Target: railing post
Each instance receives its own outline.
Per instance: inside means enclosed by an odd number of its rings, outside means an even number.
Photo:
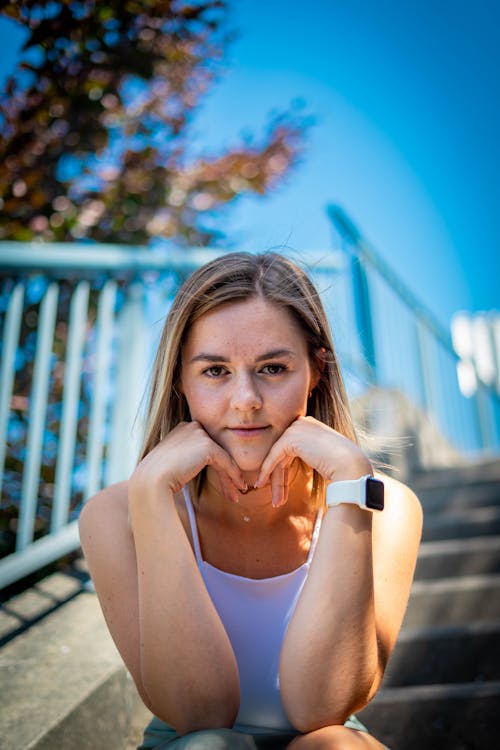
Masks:
[[[139,444],[141,437],[141,426],[137,424],[137,420],[141,397],[146,384],[146,367],[149,360],[147,354],[143,296],[143,288],[140,282],[133,282],[127,291],[127,297],[120,315],[118,351],[116,369],[116,391],[113,401],[113,413],[106,476],[106,484],[110,484],[128,477],[134,466],[138,456]]]
[[[485,396],[485,388],[478,377],[477,382],[477,388],[475,396],[476,412],[477,410],[479,432],[481,443],[481,448],[484,450],[490,450],[494,447],[494,442],[491,431],[487,412],[487,402]]]
[[[422,408],[427,414],[431,414],[433,403],[432,373],[430,365],[430,360],[427,349],[427,343],[425,339],[425,330],[421,320],[417,318],[415,322],[417,346],[417,357],[420,370],[420,376],[422,399]]]
[[[71,490],[71,476],[74,460],[80,391],[82,363],[82,355],[85,339],[89,291],[89,283],[81,280],[75,288],[71,302],[69,320],[65,361],[63,396],[63,404],[60,427],[59,442],[60,449],[58,455],[56,467],[54,501],[51,518],[51,533],[56,533],[67,522]]]
[[[351,255],[351,273],[355,316],[357,331],[360,337],[362,353],[367,365],[369,379],[372,384],[376,385],[378,381],[376,352],[373,327],[373,321],[369,287],[367,274],[362,261],[357,255]]]
[[[86,447],[87,471],[86,486],[84,496],[84,502],[99,490],[101,485],[103,451],[105,440],[106,411],[108,400],[108,390],[109,374],[112,351],[115,303],[117,286],[115,280],[107,280],[99,294],[96,325],[96,360],[92,378],[93,385]]]
[[[2,489],[9,417],[14,379],[16,354],[20,333],[24,293],[24,283],[18,283],[12,293],[4,323],[3,347],[0,380],[0,495]]]
[[[38,329],[38,337],[33,378],[33,388],[30,400],[28,437],[26,451],[26,460],[22,483],[19,525],[16,543],[16,551],[23,551],[33,538],[43,444],[43,437],[46,413],[51,365],[51,357],[57,308],[58,292],[58,285],[54,282],[49,285],[42,300],[40,307]]]

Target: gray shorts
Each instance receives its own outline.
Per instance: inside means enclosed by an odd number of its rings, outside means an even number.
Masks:
[[[243,730],[233,729],[216,729],[193,732],[183,736],[178,735],[176,731],[155,716],[146,728],[144,734],[143,743],[136,750],[163,750],[167,748],[173,750],[284,750],[287,746],[299,733],[295,731],[266,733],[249,733]],[[361,731],[368,732],[365,726],[353,715],[346,721],[345,726]]]

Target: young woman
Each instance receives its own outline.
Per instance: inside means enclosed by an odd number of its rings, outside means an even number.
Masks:
[[[181,288],[168,315],[155,362],[142,457],[130,479],[101,491],[87,503],[80,517],[81,541],[109,630],[146,706],[156,715],[145,733],[143,748],[291,748],[295,750],[382,747],[351,714],[366,705],[377,691],[403,619],[415,565],[422,524],[420,504],[409,488],[387,477],[374,478],[371,463],[358,445],[326,317],[317,292],[305,273],[281,255],[233,253],[217,259],[195,272]]]

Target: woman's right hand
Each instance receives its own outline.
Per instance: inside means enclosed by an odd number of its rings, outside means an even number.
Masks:
[[[227,452],[210,437],[198,421],[180,423],[139,463],[130,479],[130,489],[143,489],[154,487],[169,489],[174,495],[206,466],[211,466],[218,475],[221,492],[232,502],[238,502],[238,490],[245,492],[247,487],[239,468]]]

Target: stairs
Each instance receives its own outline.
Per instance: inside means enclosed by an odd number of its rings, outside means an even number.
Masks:
[[[402,630],[378,695],[358,716],[375,736],[393,750],[488,750],[499,745],[495,730],[500,708],[500,531],[497,524],[500,505],[500,461],[480,466],[427,473],[409,482],[424,504],[424,533],[412,593]],[[140,701],[107,631],[96,597],[81,584],[84,565],[78,576],[56,572],[0,608],[0,676],[6,685],[0,704],[0,745],[2,749],[67,750],[75,747],[75,736],[80,750],[134,750],[150,715]]]
[[[500,460],[480,465],[428,472],[408,482],[421,500],[424,510],[424,531],[412,593],[400,636],[386,673],[382,687],[372,703],[359,713],[359,717],[376,737],[393,750],[478,750],[498,746],[496,727],[500,706]]]

